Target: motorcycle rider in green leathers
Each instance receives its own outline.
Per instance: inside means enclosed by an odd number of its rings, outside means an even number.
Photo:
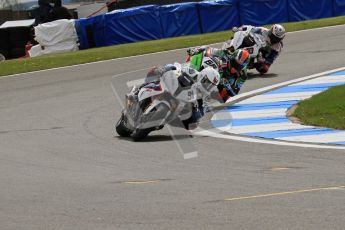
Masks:
[[[211,57],[215,64],[211,65],[219,71],[221,77],[221,81],[218,87],[220,96],[225,103],[229,98],[238,94],[241,88],[245,82],[247,78],[247,68],[246,68],[250,61],[250,56],[247,50],[240,49],[232,53],[226,50],[208,47],[203,46],[201,47],[191,48],[187,50],[187,54],[191,57],[190,60],[190,66],[194,68],[199,71],[204,67],[202,61],[204,56]]]

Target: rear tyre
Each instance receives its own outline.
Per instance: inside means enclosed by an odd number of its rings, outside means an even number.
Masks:
[[[127,137],[131,136],[132,131],[128,129],[125,125],[126,120],[124,114],[122,113],[121,117],[117,123],[115,128],[117,133],[122,137]]]

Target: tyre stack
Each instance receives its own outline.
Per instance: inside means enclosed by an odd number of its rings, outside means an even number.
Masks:
[[[8,28],[8,35],[10,47],[11,47],[9,52],[11,58],[17,58],[25,56],[25,46],[30,39],[30,28],[28,27],[14,27],[12,28]]]
[[[10,57],[10,47],[8,34],[8,30],[6,29],[0,29],[0,54],[1,54],[7,59],[11,58]]]

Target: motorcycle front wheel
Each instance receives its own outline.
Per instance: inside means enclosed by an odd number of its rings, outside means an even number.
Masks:
[[[148,116],[146,121],[159,121],[165,118],[167,114],[170,110],[170,107],[163,103],[162,103],[155,108],[154,112],[151,113],[141,117],[144,122],[145,120],[145,116]],[[156,127],[152,127],[140,129],[136,129],[132,132],[131,136],[134,142],[135,141],[140,141],[146,137],[151,131],[162,129],[164,126],[164,124],[160,124],[162,125]],[[149,107],[149,105],[145,107]],[[145,109],[142,110],[145,111]]]
[[[122,137],[127,137],[131,136],[132,132],[131,130],[127,128],[125,124],[126,120],[124,113],[122,112],[121,116],[118,122],[117,123],[115,128],[117,133]]]
[[[137,129],[132,132],[131,137],[135,142],[140,141],[146,137],[147,137],[149,133],[154,129],[150,128],[147,128],[149,129]]]

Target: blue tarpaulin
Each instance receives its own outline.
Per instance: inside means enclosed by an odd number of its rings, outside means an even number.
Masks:
[[[92,25],[94,41],[97,48],[98,47],[105,46],[105,39],[104,35],[105,31],[105,26],[104,19],[105,19],[104,15],[98,15],[100,16],[93,17],[88,19],[88,21],[91,21],[91,25]]]
[[[86,23],[86,19],[79,19],[75,21],[75,26],[78,37],[79,43],[79,48],[81,49],[85,49],[89,48],[88,42],[87,40],[87,36],[85,28]]]
[[[191,3],[183,3],[179,4],[165,5],[160,7],[160,15],[163,33],[163,37],[167,38],[168,37],[172,37],[185,35],[198,34],[200,33],[199,18],[197,8],[197,3]]]
[[[287,22],[288,20],[287,4],[286,0],[239,0],[239,8],[241,23],[244,25],[262,25],[283,22]]]
[[[333,0],[302,0],[304,1],[298,0],[289,0],[289,5],[288,3],[289,9],[288,8],[289,14],[289,21],[298,21],[316,19],[321,18],[332,17]]]
[[[277,23],[292,21],[297,21],[345,15],[345,0],[235,0],[209,0],[196,3],[195,2],[167,5],[163,6],[151,5],[136,7],[120,10],[116,10],[104,15],[83,19],[76,20],[75,24],[79,39],[81,49],[134,42],[146,40],[152,40],[185,35],[205,33],[228,30],[233,26],[246,25],[254,25],[254,26]]]
[[[111,45],[128,43],[146,40],[153,40],[162,38],[161,26],[159,14],[159,10],[157,5],[149,5],[145,6],[137,7],[121,10],[116,10],[106,14],[105,17],[105,45]]]
[[[104,33],[105,26],[104,15],[98,15],[100,16],[93,17],[86,19],[80,19],[75,21],[75,25],[79,40],[80,45],[80,49],[86,49],[94,46],[98,47],[105,46]],[[94,44],[93,45],[89,44],[91,39]],[[88,31],[88,26],[91,33],[88,34],[87,29]]]
[[[198,3],[198,7],[200,18],[201,29],[203,33],[207,33],[212,32],[228,30],[235,26],[240,26],[239,14],[237,8],[237,0],[219,0],[217,1],[205,1]]]
[[[340,16],[345,15],[345,1],[343,0],[334,0],[334,16]]]

